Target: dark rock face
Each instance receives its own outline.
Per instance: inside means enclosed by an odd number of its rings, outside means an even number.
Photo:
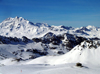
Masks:
[[[21,38],[23,39],[15,37],[13,38],[14,37],[10,37],[0,36],[0,44],[25,44],[30,42],[34,42],[33,41],[24,36]]]
[[[89,35],[86,33],[82,30],[77,30],[74,32],[86,35]]]
[[[61,28],[62,28],[69,30],[73,28],[71,27],[61,26]]]
[[[58,37],[54,34],[50,32],[48,33],[42,37],[40,38],[33,38],[32,40],[36,42],[41,42],[45,44],[48,44],[53,43],[55,45],[60,45],[58,44],[62,41],[58,38],[60,37]]]
[[[83,27],[79,30],[89,31],[91,31],[85,27]]]
[[[57,35],[57,36],[54,34],[50,32],[48,33],[41,38],[33,38],[32,40],[35,42],[41,42],[46,45],[52,43],[54,45],[60,45],[60,44],[64,47],[66,47],[66,50],[70,50],[75,46],[81,43],[83,41],[88,39],[82,37],[78,37],[78,36],[66,33],[62,35]],[[57,48],[53,47],[51,48],[55,48],[55,49]]]
[[[85,40],[87,40],[87,39],[82,37],[78,37],[78,36],[66,33],[63,35],[63,36],[65,40],[63,45],[66,46],[67,49],[70,50],[74,47],[79,44]]]
[[[59,35],[55,35],[54,33],[50,32],[46,34],[42,37],[38,38],[33,38],[32,40],[27,38],[28,37],[23,36],[21,39],[16,37],[13,38],[11,37],[0,36],[0,44],[16,44],[14,45],[19,44],[21,45],[22,44],[26,45],[25,44],[32,42],[32,43],[37,45],[38,44],[40,48],[38,48],[38,45],[35,49],[34,47],[32,48],[28,48],[24,50],[22,49],[24,48],[20,48],[20,50],[16,50],[13,52],[12,53],[13,55],[18,56],[20,57],[16,59],[18,59],[22,60],[33,59],[41,56],[50,55],[60,55],[64,54],[69,51],[76,46],[79,45],[84,41],[88,42],[90,45],[89,44],[88,48],[92,49],[90,48],[94,48],[96,49],[99,45],[100,47],[100,42],[94,43],[95,40],[100,40],[99,38],[86,38],[77,36],[73,34],[63,33],[65,34]],[[24,57],[24,53],[28,53],[29,54],[27,58]],[[1,56],[5,58],[6,58],[6,55],[0,55]],[[82,45],[83,48],[87,47],[85,46],[87,44]]]

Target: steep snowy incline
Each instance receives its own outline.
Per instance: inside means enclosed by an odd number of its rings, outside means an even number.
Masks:
[[[61,56],[46,56],[38,58],[35,59],[27,62],[27,64],[54,64],[52,65],[57,64],[72,63],[75,63],[80,62],[84,64],[90,64],[100,66],[100,58],[99,60],[100,56],[100,41],[86,41],[82,42],[82,43],[78,45],[70,51],[67,53]]]
[[[15,38],[10,37],[0,36],[0,60],[4,60],[6,59],[13,58],[13,55],[14,56],[21,61],[24,60],[35,59],[35,58],[48,55],[49,56],[53,55],[55,56],[62,55],[69,51],[74,47],[80,43],[85,40],[87,40],[87,39],[82,37],[78,37],[78,36],[65,33],[65,34],[57,36],[54,34],[50,32],[48,33],[42,37],[40,38],[34,38],[31,40],[24,36],[22,38],[18,38],[14,37]],[[12,56],[10,56],[11,54]]]
[[[8,18],[1,23],[0,24],[0,35],[7,36],[22,38],[20,37],[25,36],[31,39],[37,37],[41,37],[45,35],[46,33],[51,32],[57,35],[65,33],[74,34],[80,36],[81,36],[90,38],[95,37],[93,38],[98,37],[100,38],[100,33],[99,35],[100,31],[100,27],[89,26],[85,27],[77,28],[62,26],[63,25],[59,26],[49,26],[48,24],[42,23],[33,23],[21,17],[17,17],[13,18],[9,17],[11,18]]]
[[[99,56],[100,50],[100,39],[96,38],[88,38],[78,37],[78,36],[66,33],[58,36],[53,33],[50,32],[48,33],[42,37],[33,39],[33,41],[25,37],[24,37],[21,39],[14,37],[16,38],[6,37],[0,36],[0,60],[3,60],[1,61],[0,62],[1,64],[8,65],[10,61],[10,66],[12,63],[17,62],[18,64],[23,61],[28,63],[24,63],[26,64],[58,64],[73,63],[82,62],[80,63],[89,64],[100,65],[98,58],[100,58],[100,54]],[[5,63],[4,61],[9,61]],[[12,61],[15,60],[14,62]],[[45,57],[42,57],[43,56]]]
[[[100,27],[90,26],[90,25],[86,27],[77,28],[74,32],[76,32],[74,33],[80,36],[91,38],[95,38],[96,37],[100,38],[100,33],[99,35],[100,31]]]
[[[36,23],[28,22],[30,21],[23,19],[25,18],[20,17],[17,17],[13,18],[8,18],[1,23],[0,24],[0,35],[7,36],[15,37],[19,37],[22,38],[20,37],[25,36],[29,38],[35,37],[33,36],[36,35],[34,36],[41,34],[39,33],[44,33],[48,31],[48,29],[50,26],[46,24],[42,23]]]

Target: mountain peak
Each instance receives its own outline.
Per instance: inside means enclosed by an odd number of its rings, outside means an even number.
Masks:
[[[85,28],[89,29],[93,29],[97,27],[93,26],[90,25]]]
[[[33,37],[35,33],[35,35],[38,34],[43,33],[47,31],[50,26],[48,24],[44,23],[33,23],[27,20],[22,17],[15,16],[17,17],[13,18],[10,18],[12,17],[8,18],[1,23],[0,24],[0,30],[1,28],[0,34],[6,36],[18,37],[27,36],[29,39],[32,35]]]
[[[19,18],[17,15],[15,18]]]
[[[7,21],[12,20],[14,19],[11,17],[8,18],[3,21]]]
[[[17,15],[14,19],[16,22],[16,20],[18,21],[27,20],[22,17],[18,17]]]
[[[69,30],[73,27],[70,26],[70,27],[62,25],[59,27]]]
[[[32,38],[36,36],[37,34],[37,36],[41,36],[43,33],[43,35],[48,32],[52,32],[57,35],[60,34],[64,33],[68,33],[75,34],[79,36],[83,36],[86,37],[84,36],[93,37],[97,37],[95,36],[100,37],[99,31],[100,33],[100,28],[98,27],[99,28],[92,26],[90,26],[78,28],[76,30],[76,28],[60,25],[62,26],[51,26],[46,23],[34,23],[27,20],[22,17],[15,16],[17,17],[14,18],[10,17],[5,20],[1,23],[0,24],[0,30],[1,28],[0,33],[0,35],[7,36],[18,37],[27,36],[28,38]],[[89,33],[92,32],[94,33]]]
[[[51,27],[46,23],[35,23],[36,26],[41,27],[45,26],[46,27]]]

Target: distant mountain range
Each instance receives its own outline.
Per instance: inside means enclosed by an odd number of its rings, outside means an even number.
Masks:
[[[96,58],[98,58],[100,57],[99,55],[100,41],[100,27],[89,26],[85,27],[77,28],[62,26],[51,26],[47,24],[43,23],[33,23],[21,17],[17,17],[13,18],[8,18],[1,23],[0,24],[0,56],[1,64],[7,65],[9,64],[2,61],[5,60],[10,59],[10,63],[13,64],[12,61],[14,62],[17,61],[17,62],[22,61],[26,61],[31,59],[32,60],[31,62],[32,64],[36,62],[34,59],[40,57],[44,56],[47,58],[46,56],[54,56],[58,57],[58,59],[54,59],[54,61],[58,60],[62,62],[63,63],[70,62],[68,63],[75,62],[89,62]],[[50,64],[50,63],[49,61],[48,63],[46,59],[41,62],[45,62]],[[59,58],[60,55],[63,55],[62,60],[60,59]],[[96,63],[99,63],[97,59],[96,59]],[[57,64],[58,63],[52,62],[51,63]],[[89,61],[88,58],[91,58]],[[48,60],[50,61],[50,59]],[[92,61],[91,63],[93,63]]]
[[[100,37],[100,27],[89,26],[85,27],[77,28],[62,26],[51,26],[47,24],[43,23],[33,23],[21,17],[17,17],[13,18],[9,17],[11,18],[8,18],[2,22],[0,24],[0,35],[6,36],[8,37],[12,36],[10,37],[15,37],[22,38],[20,37],[25,36],[31,39],[37,37],[41,37],[46,34],[46,33],[51,32],[57,35],[65,33],[74,34],[80,36],[92,38],[93,37]]]

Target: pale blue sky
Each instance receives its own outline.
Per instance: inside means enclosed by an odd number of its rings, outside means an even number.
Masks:
[[[28,20],[33,22],[34,23],[40,22],[41,23],[48,23],[50,25],[62,25],[76,27],[86,26],[90,25],[99,26],[100,28],[100,0],[0,0],[0,22],[1,22],[7,18],[9,17],[13,17],[13,18],[17,16],[22,17]]]

